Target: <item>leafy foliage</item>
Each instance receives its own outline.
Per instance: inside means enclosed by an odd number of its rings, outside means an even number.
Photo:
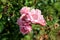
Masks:
[[[0,40],[59,40],[60,36],[60,0],[0,0]],[[33,8],[37,8],[41,10],[42,11],[42,15],[43,14],[47,24],[46,25],[45,27],[40,26],[38,25],[32,24],[32,28],[33,28],[32,32],[26,35],[22,35],[19,30],[19,27],[16,22],[17,20],[20,16],[19,10],[24,6],[28,6]]]

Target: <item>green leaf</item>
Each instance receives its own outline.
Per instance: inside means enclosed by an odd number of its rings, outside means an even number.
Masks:
[[[59,7],[60,3],[60,2],[56,2],[54,5],[55,9],[58,9],[56,10],[60,11],[60,5]]]
[[[54,15],[55,14],[55,10],[50,6],[48,6],[46,7],[48,16],[50,13],[50,15]]]
[[[4,28],[2,23],[0,23],[0,34],[2,32]]]
[[[25,38],[26,40],[30,40],[30,35],[26,35]]]
[[[45,33],[45,31],[44,30],[40,30],[40,35],[46,34]]]
[[[7,40],[7,38],[3,38],[2,40]]]
[[[0,12],[2,12],[2,8],[3,9],[0,5]]]
[[[51,0],[51,3],[54,3],[54,0]]]
[[[1,1],[4,5],[7,1],[8,0],[1,0]]]
[[[2,18],[2,14],[0,12],[0,20]]]

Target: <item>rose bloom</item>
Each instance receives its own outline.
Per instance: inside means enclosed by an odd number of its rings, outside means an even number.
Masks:
[[[30,25],[26,25],[24,26],[20,26],[20,32],[24,35],[31,32],[32,29]]]
[[[20,17],[17,21],[17,23],[20,27],[20,31],[22,34],[26,34],[30,32],[31,32],[32,28],[31,27],[32,22],[34,24],[39,24],[43,26],[47,25],[46,24],[46,22],[43,16],[42,14],[41,16],[41,10],[37,9],[32,9],[29,7],[23,7],[20,11],[21,16]]]
[[[26,21],[19,18],[17,21],[17,23],[20,27],[20,32],[24,35],[29,33],[30,31],[31,33],[32,28],[31,27],[31,23],[30,22],[26,22]]]
[[[24,15],[27,16],[27,20],[26,18],[27,21],[31,21],[31,23],[43,25],[41,26],[45,26],[46,24],[45,20],[44,19],[42,14],[41,16],[41,11],[38,9],[32,9],[29,13],[28,11],[28,15]]]

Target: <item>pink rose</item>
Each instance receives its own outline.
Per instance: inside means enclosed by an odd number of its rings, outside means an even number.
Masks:
[[[24,35],[29,33],[29,31],[30,33],[32,29],[31,26],[31,22],[28,22],[22,19],[21,20],[21,16],[17,21],[17,23],[20,27],[20,32]],[[22,16],[22,18],[23,18],[23,17]]]
[[[31,27],[31,23],[43,25],[41,26],[45,26],[46,24],[45,20],[43,16],[42,14],[41,16],[41,10],[37,9],[32,9],[29,7],[24,7],[20,10],[21,16],[17,21],[17,23],[20,27],[20,31],[22,34],[26,34],[30,32],[31,32],[32,28]]]
[[[32,29],[30,25],[26,26],[28,25],[24,26],[20,26],[20,32],[24,35],[30,32],[31,32]]]
[[[19,18],[17,21],[17,23],[19,26],[30,25],[31,25],[31,22],[28,22],[23,20]]]
[[[35,24],[39,24],[43,26],[47,25],[46,24],[46,23],[44,19],[42,14],[41,16],[41,11],[37,9],[35,10],[36,9],[32,9],[31,12],[30,11],[28,15],[29,15],[28,19],[29,18],[31,22]]]
[[[30,7],[23,7],[20,11],[21,14],[26,14],[30,11]]]

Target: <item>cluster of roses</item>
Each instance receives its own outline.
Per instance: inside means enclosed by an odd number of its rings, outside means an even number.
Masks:
[[[38,9],[32,9],[29,7],[23,7],[20,11],[21,16],[17,21],[17,23],[20,27],[20,31],[22,34],[26,34],[30,32],[31,32],[32,28],[31,26],[32,22],[34,24],[39,24],[43,26],[47,25],[46,24],[46,23],[44,19],[42,14],[41,16],[41,11]]]

